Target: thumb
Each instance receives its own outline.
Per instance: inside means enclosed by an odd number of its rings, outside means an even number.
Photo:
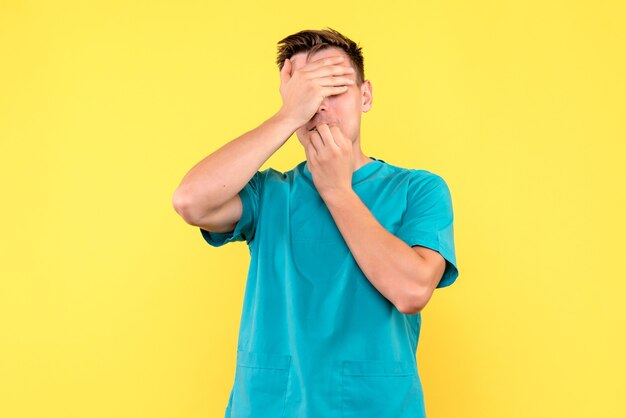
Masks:
[[[286,58],[284,62],[283,66],[280,72],[280,78],[282,83],[284,83],[290,79],[291,77],[291,63],[290,59]]]

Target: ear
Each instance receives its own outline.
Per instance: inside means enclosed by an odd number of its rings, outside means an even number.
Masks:
[[[373,101],[373,92],[371,83],[369,80],[365,80],[361,86],[362,108],[362,112],[368,112],[371,108]]]
[[[291,77],[292,65],[291,60],[287,58],[284,62],[282,67],[280,71],[280,78],[281,84],[283,84],[287,82]]]

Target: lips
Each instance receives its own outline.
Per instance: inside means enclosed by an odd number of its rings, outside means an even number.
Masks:
[[[312,127],[307,130],[310,132],[317,129],[315,128],[320,124],[326,124],[330,126],[332,124],[337,124],[335,123],[337,122],[321,120],[323,121],[318,121],[314,123]]]

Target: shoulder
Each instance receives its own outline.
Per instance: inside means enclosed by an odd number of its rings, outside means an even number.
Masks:
[[[426,188],[436,188],[438,187],[447,188],[447,184],[444,178],[440,175],[436,173],[426,170],[420,169],[418,170],[412,170],[411,180],[416,186]]]
[[[270,167],[263,170],[259,170],[254,176],[258,181],[262,183],[275,182],[283,182],[287,180],[292,174],[292,170],[286,172],[282,172],[279,170]]]
[[[447,188],[446,182],[442,176],[437,173],[424,169],[401,167],[384,162],[385,171],[388,175],[402,178],[408,182],[411,188],[426,189],[437,187],[442,187]]]

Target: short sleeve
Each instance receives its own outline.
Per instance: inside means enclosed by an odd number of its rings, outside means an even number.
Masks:
[[[260,198],[266,171],[258,171],[239,193],[242,204],[242,214],[233,231],[221,233],[208,231],[200,228],[200,232],[207,243],[212,246],[218,247],[234,241],[246,241],[248,246],[254,237],[260,206]]]
[[[424,246],[439,252],[446,261],[446,268],[437,288],[445,287],[454,283],[459,274],[456,260],[454,240],[453,218],[454,218],[450,191],[444,179],[436,174],[423,170],[414,170],[409,180],[407,196],[407,207],[396,235],[410,246]]]

